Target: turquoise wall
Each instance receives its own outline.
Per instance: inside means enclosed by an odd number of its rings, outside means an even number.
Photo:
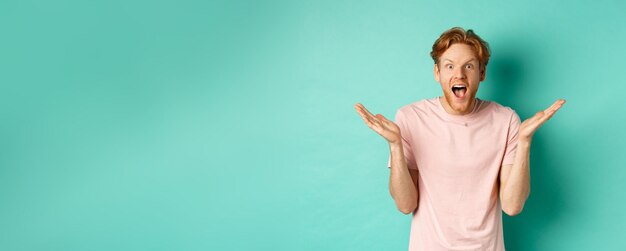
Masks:
[[[430,47],[439,34],[454,25],[473,29],[491,44],[493,55],[478,97],[513,107],[524,119],[563,97],[567,104],[536,133],[531,155],[532,191],[522,215],[505,218],[506,250],[608,250],[626,250],[623,227],[626,222],[625,179],[626,120],[624,71],[626,55],[626,4],[622,1],[293,1],[35,1],[0,1],[0,250],[407,250],[411,217],[397,211],[388,191],[387,147],[385,141],[365,126],[352,107],[360,101],[374,111],[393,118],[397,108],[415,101],[440,95],[440,88],[433,79]]]

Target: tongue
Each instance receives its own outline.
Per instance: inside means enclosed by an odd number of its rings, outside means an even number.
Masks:
[[[459,88],[460,89],[456,89],[454,92],[455,96],[459,98],[463,97],[465,95],[466,89],[464,88]]]

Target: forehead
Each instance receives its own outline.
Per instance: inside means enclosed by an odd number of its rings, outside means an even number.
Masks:
[[[472,46],[465,44],[458,43],[450,46],[441,56],[441,61],[446,61],[444,60],[455,62],[465,62],[473,60],[478,60],[477,54]]]

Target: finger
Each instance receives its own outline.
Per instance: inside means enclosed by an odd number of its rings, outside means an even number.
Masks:
[[[372,120],[373,118],[373,116],[364,110],[364,107],[360,104],[355,105],[355,107],[356,110],[359,114],[364,120],[367,120],[373,122]]]
[[[374,116],[365,109],[363,105],[359,103],[359,104],[355,105],[356,110],[367,125],[370,128],[377,132],[381,132],[383,127],[382,126],[381,122]]]
[[[538,120],[537,123],[539,123],[539,126],[543,125],[544,123],[550,119],[554,115],[556,111],[555,110],[551,110],[553,111],[550,111],[546,113],[545,114],[545,115]]]
[[[555,112],[562,107],[562,106],[565,102],[565,100],[564,99],[560,99],[555,102],[548,108],[544,111],[547,112],[551,111]]]
[[[369,117],[361,111],[358,111],[360,116],[365,123],[370,127],[372,127],[373,126],[375,122]]]
[[[358,102],[355,106],[355,108],[362,116],[367,118],[371,120],[373,117],[373,115],[367,111],[363,105],[359,103]]]
[[[381,114],[377,114],[375,117],[379,119],[380,121],[385,122],[389,122],[389,120]]]
[[[367,118],[372,124],[377,125],[382,129],[383,127],[383,123],[380,118],[379,118],[368,111],[365,107],[361,105],[361,110],[367,117]]]
[[[547,112],[544,117],[542,117],[540,121],[542,125],[544,123],[552,117],[556,112],[556,110],[550,110],[552,111]],[[557,109],[558,111],[558,108]]]
[[[565,102],[565,100],[563,99],[558,99],[554,104],[544,111],[544,115],[545,114],[541,119],[541,123],[543,124],[546,121],[550,119],[563,105]]]
[[[368,115],[368,117],[369,117],[373,118],[374,116],[370,111],[369,113],[369,109],[368,111],[366,107],[365,109],[365,106],[360,103],[357,103],[357,105],[364,113]]]
[[[382,133],[383,129],[383,124],[382,126],[381,122],[374,120],[365,120],[368,127],[378,133]]]
[[[539,120],[544,116],[545,112],[541,111],[539,112],[538,112],[530,118],[528,119],[531,124],[534,123]]]
[[[388,128],[393,122],[392,122],[385,117],[381,114],[377,114],[376,116],[383,125]]]

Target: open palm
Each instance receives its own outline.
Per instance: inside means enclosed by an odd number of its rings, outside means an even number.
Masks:
[[[384,117],[383,115],[379,114],[374,115],[367,110],[360,102],[355,105],[356,110],[367,125],[367,126],[386,139],[390,143],[400,143],[401,135],[399,127],[393,122]]]
[[[539,127],[553,116],[562,106],[566,101],[562,99],[559,99],[548,108],[544,111],[540,111],[530,118],[526,119],[520,126],[519,131],[520,138],[524,140],[531,140],[534,134]]]

